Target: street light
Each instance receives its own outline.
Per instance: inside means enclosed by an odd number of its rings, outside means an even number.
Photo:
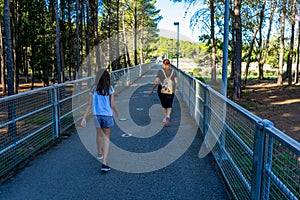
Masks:
[[[179,68],[179,22],[174,22],[174,26],[177,26],[177,44],[176,42],[177,50],[176,54],[177,62],[177,68]]]
[[[172,55],[171,58],[171,63],[173,63],[174,50],[173,39],[171,39],[172,50],[171,55]]]

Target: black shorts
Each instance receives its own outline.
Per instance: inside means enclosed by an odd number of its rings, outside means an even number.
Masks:
[[[159,83],[158,88],[157,92],[161,103],[161,104],[163,108],[172,108],[173,101],[174,97],[174,94],[162,94],[161,91],[162,87]]]

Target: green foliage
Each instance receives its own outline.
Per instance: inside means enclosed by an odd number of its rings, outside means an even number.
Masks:
[[[17,63],[22,73],[25,69],[26,61],[29,65],[29,69],[35,72],[35,76],[36,78],[45,80],[46,82],[50,79],[45,72],[52,68],[53,64],[53,44],[54,40],[53,35],[53,28],[54,26],[51,20],[51,11],[49,6],[48,8],[44,1],[35,2],[28,0],[23,1],[22,7],[18,11],[20,16],[22,16],[15,25],[17,33],[18,33],[19,45],[17,50],[20,55],[17,56],[29,58],[23,62]]]
[[[76,1],[64,1],[59,1],[59,6],[60,46],[61,64],[63,68],[61,70],[63,74],[67,73],[71,76],[77,70],[77,66],[81,64],[87,55],[87,45],[89,45],[89,51],[93,50],[95,46],[102,42],[107,42],[108,30],[110,30],[110,36],[119,34],[123,27],[122,18],[124,15],[125,31],[131,42],[130,33],[135,27],[133,26],[134,4],[135,0],[103,1],[97,5],[95,1],[83,1],[78,5],[78,19],[79,39],[76,38]],[[57,73],[56,51],[55,47],[56,25],[54,6],[54,1],[40,1],[24,0],[16,6],[11,5],[11,11],[16,14],[11,17],[13,41],[17,42],[14,46],[13,52],[16,53],[15,65],[22,76],[27,76],[33,73],[32,78],[37,79],[42,79],[46,84],[51,79],[57,79]],[[157,34],[157,24],[162,18],[155,6],[157,0],[142,1],[144,0],[137,0],[137,17],[138,43],[144,44],[148,44],[158,39]],[[139,57],[143,53],[144,59],[150,58],[149,54],[157,49],[146,45],[136,51]],[[120,41],[119,45],[115,39],[111,39],[112,46],[111,51],[117,51],[118,46],[120,56],[124,53],[124,43],[122,43],[122,35],[120,35]],[[79,63],[76,66],[75,57],[77,50],[80,58]],[[131,46],[129,46],[130,57],[133,58],[133,51]],[[97,38],[95,25],[98,21],[98,36]],[[3,13],[3,1],[0,5]],[[75,49],[78,42],[78,50]],[[110,24],[107,23],[110,17]],[[88,2],[90,6],[85,5]],[[89,8],[88,12],[85,8]],[[137,60],[142,60],[142,57]],[[89,37],[87,39],[87,32]],[[102,56],[102,63],[104,59]]]
[[[203,71],[199,68],[194,68],[193,70],[193,74],[196,75],[200,74],[199,73],[199,72]]]
[[[79,38],[76,40],[76,1],[64,1],[59,1],[61,54],[63,58],[64,66],[63,72],[71,75],[75,70],[75,43],[79,43],[78,49],[80,57],[79,64],[87,57],[87,46],[89,41],[91,51],[98,44],[106,41],[110,31],[110,35],[120,34],[120,41],[117,45],[117,40],[112,39],[112,49],[116,52],[118,46],[120,57],[124,55],[123,35],[121,33],[123,26],[122,21],[124,16],[125,31],[128,36],[128,41],[132,41],[130,31],[134,29],[134,6],[136,1],[137,11],[138,47],[137,51],[138,61],[142,62],[154,57],[161,57],[176,58],[176,39],[158,37],[157,25],[162,18],[160,11],[156,7],[156,0],[145,1],[141,0],[100,1],[98,6],[95,1],[82,1],[79,6]],[[32,70],[35,78],[41,79],[46,82],[53,78],[56,78],[57,68],[55,49],[55,25],[54,1],[40,1],[24,0],[19,2],[18,6],[11,5],[11,14],[12,34],[14,43],[15,63],[21,75],[28,75]],[[186,41],[180,41],[180,57],[191,58],[202,68],[209,68],[211,63],[210,24],[210,1],[203,1],[190,19],[192,28],[200,28],[203,35],[199,35],[199,43],[193,43]],[[259,21],[259,14],[262,5],[260,1],[244,1],[242,5],[242,28],[243,33],[242,60],[246,61],[254,31]],[[216,64],[221,67],[223,52],[224,10],[224,1],[214,0],[215,12],[215,28]],[[273,68],[278,68],[279,59],[280,39],[279,33],[276,29],[279,25],[279,16],[275,14],[275,24],[272,31],[266,62]],[[266,53],[258,46],[260,38],[264,47],[270,11],[266,11],[263,23],[263,29],[256,39],[251,57],[251,62],[257,62],[259,55]],[[235,58],[231,48],[234,44],[231,37],[233,23],[229,26],[229,62]],[[199,1],[187,0],[170,0],[174,2],[184,2],[188,7],[199,6]],[[289,36],[286,36],[286,43],[284,60],[286,64],[289,50]],[[130,59],[133,59],[133,47],[129,46]],[[277,76],[272,72],[265,72],[267,77]],[[271,7],[274,1],[267,1],[267,8]],[[89,11],[86,11],[86,2],[89,2]],[[276,11],[279,15],[281,7],[280,4]],[[3,0],[0,5],[3,16]],[[291,12],[287,12],[289,20]],[[254,72],[251,77],[258,76]],[[122,67],[125,61],[120,61]],[[94,25],[98,22],[97,30]],[[98,30],[98,37],[94,34]],[[89,32],[89,39],[85,34]],[[110,18],[110,24],[107,23]]]
[[[200,76],[197,77],[195,78],[204,83],[207,81],[202,77],[198,77]]]
[[[172,58],[176,58],[176,51],[177,53],[176,44],[177,40],[172,39],[163,37],[157,37],[160,38],[156,41],[149,43],[149,48],[153,51],[149,52],[151,57],[159,57],[166,58],[164,57]],[[197,43],[193,43],[188,41],[184,41],[180,40],[179,44],[180,50],[179,48],[180,56],[180,57],[189,58],[198,58],[198,56],[201,51],[201,44]]]

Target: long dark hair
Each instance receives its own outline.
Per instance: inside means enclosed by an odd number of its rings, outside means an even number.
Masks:
[[[105,69],[100,69],[97,74],[95,82],[96,90],[99,95],[105,96],[109,95],[110,85],[111,83],[110,76],[109,72]]]

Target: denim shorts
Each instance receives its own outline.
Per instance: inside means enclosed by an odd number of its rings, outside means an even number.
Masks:
[[[113,126],[114,124],[114,120],[112,116],[100,115],[95,115],[94,118],[94,123],[97,129],[98,128],[109,128]]]

